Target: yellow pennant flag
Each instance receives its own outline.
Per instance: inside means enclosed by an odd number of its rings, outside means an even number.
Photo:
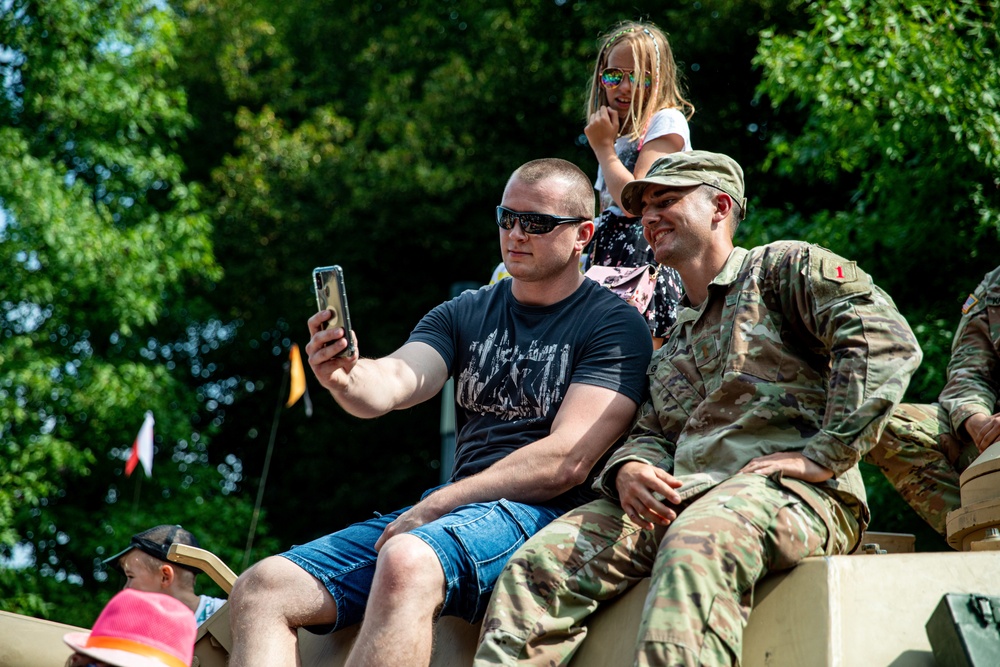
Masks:
[[[286,407],[290,407],[300,398],[306,393],[306,380],[299,348],[297,344],[293,343],[290,352],[290,392],[289,397],[286,403]]]

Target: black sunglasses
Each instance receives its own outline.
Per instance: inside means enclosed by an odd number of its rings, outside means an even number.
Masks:
[[[517,212],[501,206],[496,207],[496,220],[499,227],[506,230],[512,230],[516,223],[520,223],[522,230],[528,234],[545,234],[551,232],[557,225],[585,221],[591,219],[586,217],[576,217],[556,216],[544,213],[530,212]]]

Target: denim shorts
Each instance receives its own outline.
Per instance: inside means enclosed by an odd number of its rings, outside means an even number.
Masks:
[[[533,534],[563,513],[564,508],[547,505],[529,505],[501,499],[493,502],[464,505],[432,522],[419,527],[409,533],[421,539],[434,550],[442,566],[446,582],[445,598],[441,614],[461,617],[473,624],[481,619],[498,576],[512,553]],[[377,555],[373,546],[387,525],[406,509],[351,525],[351,526],[280,554],[319,580],[334,598],[337,609],[337,619],[334,625],[308,627],[311,632],[324,633],[343,628],[362,621],[372,583]]]

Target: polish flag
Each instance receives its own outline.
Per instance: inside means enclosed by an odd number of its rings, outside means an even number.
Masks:
[[[130,476],[138,463],[141,462],[145,471],[147,477],[151,477],[151,473],[153,457],[153,431],[154,419],[151,411],[147,411],[145,415],[145,419],[133,444],[130,456],[125,465],[125,471],[126,477]]]

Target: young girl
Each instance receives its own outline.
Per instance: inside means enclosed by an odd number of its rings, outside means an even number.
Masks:
[[[691,150],[687,120],[694,114],[694,106],[683,97],[671,48],[665,34],[652,23],[623,22],[603,36],[593,75],[587,107],[588,121],[584,131],[600,165],[595,187],[600,193],[601,214],[589,252],[589,265],[610,266],[639,266],[655,263],[652,250],[643,237],[641,221],[622,211],[620,199],[624,186],[632,180],[644,177],[655,160],[669,153]],[[661,266],[658,271],[656,291],[645,313],[657,348],[674,320],[682,288],[679,277],[674,270]]]

